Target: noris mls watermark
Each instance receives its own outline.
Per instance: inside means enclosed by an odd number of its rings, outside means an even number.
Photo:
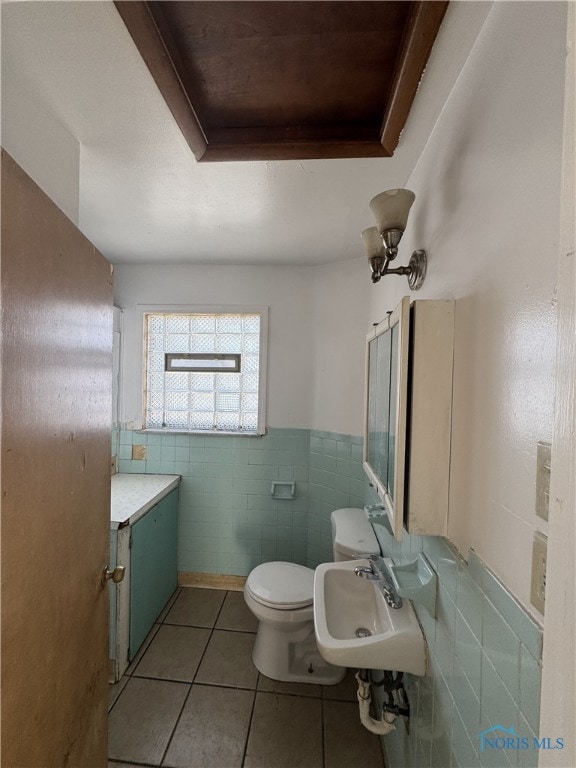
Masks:
[[[541,738],[532,737],[530,738],[521,736],[516,733],[513,726],[506,728],[500,725],[495,725],[479,734],[480,744],[480,751],[497,750],[508,750],[513,751],[534,749],[537,750],[552,750],[563,749],[565,746],[565,739],[545,737]]]

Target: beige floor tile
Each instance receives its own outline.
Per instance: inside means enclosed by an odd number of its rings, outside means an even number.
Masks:
[[[324,701],[323,705],[324,719],[324,742],[325,768],[353,768],[367,766],[371,768],[384,768],[382,753],[379,737],[366,729],[360,721],[358,706],[352,702],[334,701]]]
[[[182,588],[178,587],[174,592],[167,602],[164,608],[158,617],[155,623],[161,623],[165,620],[166,616],[171,609],[174,603],[178,597],[180,593]]]
[[[277,681],[260,674],[258,680],[258,690],[274,693],[295,695],[316,698],[322,697],[322,686],[316,684],[298,683]]]
[[[162,679],[187,682],[192,682],[209,639],[211,630],[202,628],[183,626],[161,625],[134,672],[133,676],[158,678]]]
[[[244,765],[248,768],[321,768],[323,764],[322,747],[321,701],[317,699],[257,692]]]
[[[159,766],[190,687],[186,684],[155,680],[131,678],[120,695],[109,717],[109,756],[111,760],[120,760],[135,763],[146,763]]]
[[[256,633],[258,626],[258,621],[246,604],[242,592],[228,592],[216,624],[216,628],[220,629],[252,632]]]
[[[353,669],[348,669],[345,677],[342,682],[335,685],[327,686],[322,686],[323,696],[324,700],[352,701],[357,702],[357,692],[358,684],[355,678],[357,670]]]
[[[202,627],[213,627],[216,621],[219,612],[226,595],[225,591],[219,590],[189,587],[183,587],[165,618],[163,623]]]
[[[252,662],[252,652],[255,638],[254,634],[216,630],[213,633],[195,678],[195,682],[216,685],[255,689],[258,673]]]
[[[118,697],[128,681],[129,677],[124,676],[117,682],[109,685],[109,695],[108,710],[110,710],[116,701]]]
[[[163,764],[175,768],[205,768],[210,767],[241,768],[245,749],[254,695],[252,691],[198,685],[194,685],[183,711]]]
[[[155,623],[139,649],[125,671],[125,675],[131,675],[134,671],[151,642],[158,630],[160,625]]]

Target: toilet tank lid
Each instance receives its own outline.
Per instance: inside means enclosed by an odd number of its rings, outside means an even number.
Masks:
[[[364,510],[357,508],[337,509],[331,513],[331,518],[334,546],[337,551],[346,556],[353,557],[359,554],[380,554],[380,547],[372,526]]]

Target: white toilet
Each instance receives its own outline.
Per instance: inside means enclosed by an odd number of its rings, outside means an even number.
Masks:
[[[329,685],[338,683],[343,679],[346,670],[327,663],[320,655],[315,641],[313,614],[313,596],[314,570],[303,566],[286,562],[272,562],[259,565],[249,574],[244,589],[245,600],[252,613],[260,620],[252,658],[256,668],[267,677],[280,681],[303,682]],[[349,508],[336,510],[331,515],[333,550],[334,561],[351,560],[365,554],[380,554],[380,548],[373,529],[364,511],[360,509]]]

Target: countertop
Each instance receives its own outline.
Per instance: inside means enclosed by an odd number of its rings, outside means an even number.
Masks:
[[[112,476],[111,481],[111,528],[115,529],[132,524],[175,488],[179,485],[181,479],[180,475],[130,474],[119,473]]]

